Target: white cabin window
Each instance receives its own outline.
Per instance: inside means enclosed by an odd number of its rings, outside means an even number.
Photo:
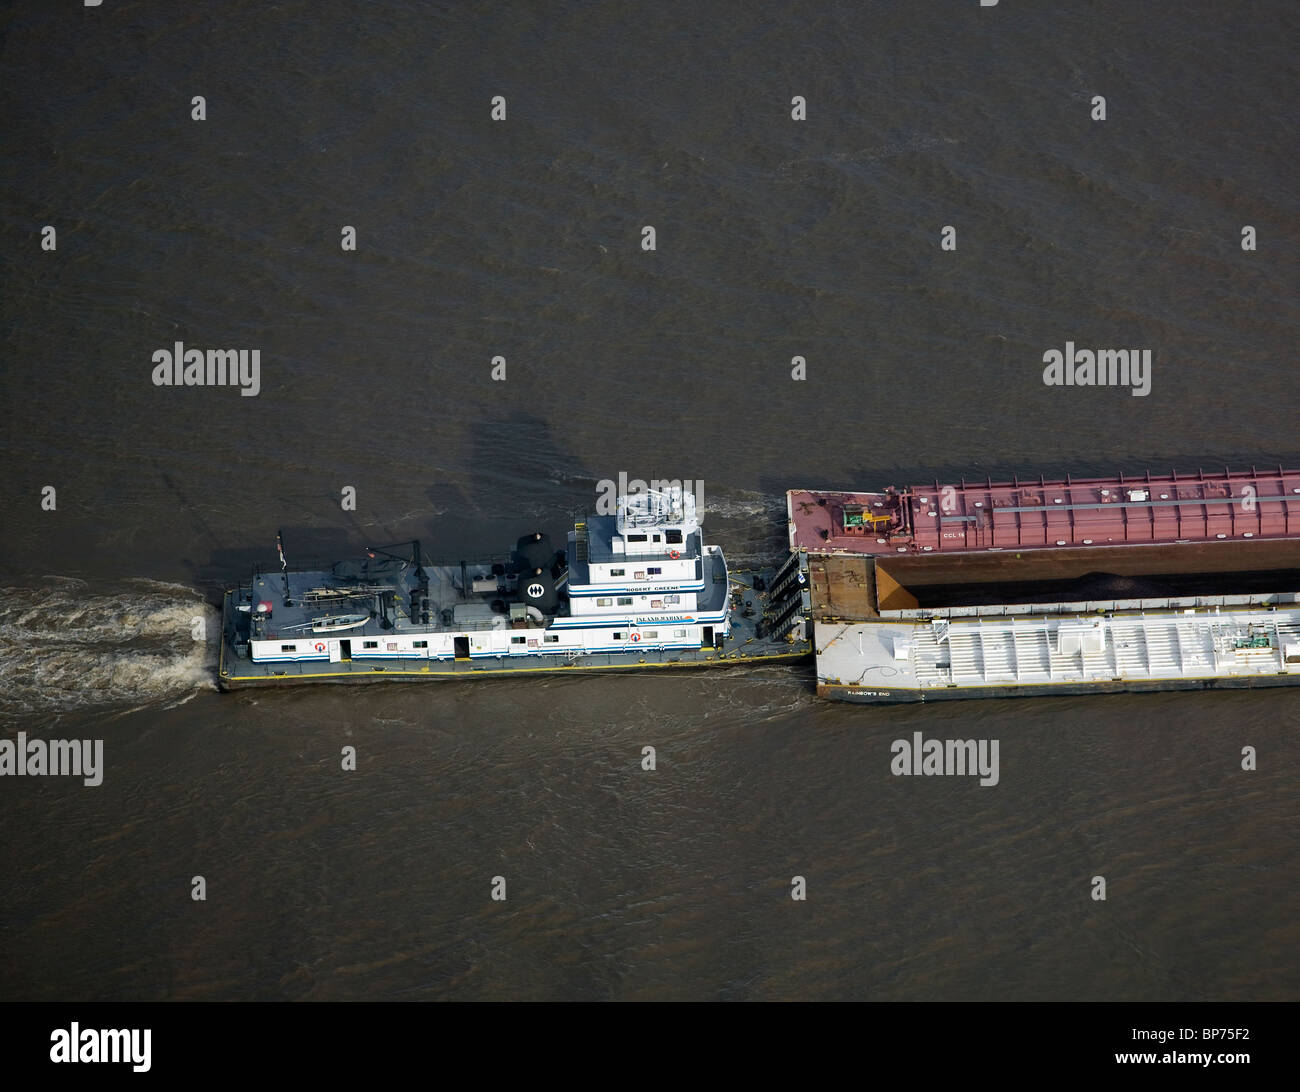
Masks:
[[[378,641],[364,641],[363,644],[363,648],[370,649],[378,649]]]
[[[688,636],[688,631],[685,629],[679,629],[674,631],[674,636],[678,638],[684,638]]]
[[[663,602],[667,605],[673,605],[680,604],[681,599],[680,595],[673,594],[675,595],[666,595]]]
[[[612,606],[613,602],[612,598],[596,598],[596,605],[599,607],[605,607]]]
[[[624,640],[624,634],[621,632],[614,632],[612,635],[614,640],[619,641]]]
[[[658,639],[659,635],[658,630],[652,631],[645,631],[644,636],[647,640],[653,640]]]
[[[653,535],[653,541],[658,543],[663,541],[662,536],[657,533]]]
[[[628,542],[638,542],[643,543],[647,541],[647,534],[628,534],[626,538]]]
[[[429,643],[425,640],[421,640],[419,641],[414,641],[412,647],[417,649],[422,648],[427,648]]]
[[[641,570],[639,571],[635,571],[634,574],[635,579],[640,580],[646,579],[646,571]]]
[[[511,644],[514,645],[524,644],[526,641],[526,636],[511,636]]]
[[[617,569],[611,569],[609,574],[613,577],[620,577],[625,575],[626,570],[621,568]]]
[[[618,606],[631,606],[633,603],[633,597],[618,597]]]
[[[296,644],[281,644],[281,652],[292,652],[296,651]]]
[[[651,567],[647,569],[649,575],[653,576],[662,574],[662,567]]]
[[[666,533],[666,541],[671,544],[680,544],[683,540],[682,532],[679,530],[668,530]]]
[[[559,639],[558,634],[551,634],[549,633],[544,635],[543,639],[545,643],[558,643]]]

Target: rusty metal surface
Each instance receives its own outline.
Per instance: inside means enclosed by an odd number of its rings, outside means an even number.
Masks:
[[[790,491],[787,495],[791,547],[811,552],[884,555],[1125,546],[1164,543],[1300,539],[1300,471],[1267,471],[1127,476],[1103,479],[1027,480],[939,483],[880,493]],[[844,505],[861,505],[874,513],[892,516],[888,533],[846,531],[843,526]]]
[[[876,617],[874,564],[865,556],[824,558],[809,562],[814,619],[823,620],[835,618],[859,619]]]

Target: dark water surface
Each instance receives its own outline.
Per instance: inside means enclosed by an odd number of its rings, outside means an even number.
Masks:
[[[1297,45],[1300,11],[1293,3],[1000,3],[686,4],[106,3],[16,3],[3,18],[0,177],[0,453],[0,711],[8,732],[105,740],[105,782],[0,777],[0,998],[477,998],[1274,999],[1300,996],[1300,855],[1296,853],[1300,704],[1295,692],[1066,698],[875,710],[819,703],[808,666],[743,672],[216,694],[213,649],[190,639],[190,624],[284,532],[291,559],[417,536],[435,556],[498,551],[537,525],[558,535],[604,477],[703,477],[707,534],[741,564],[773,561],[782,551],[785,488],[874,488],[940,477],[1297,464]],[[1042,353],[1065,344],[1153,350],[1152,393],[1044,386]],[[1001,782],[891,776],[890,742],[913,734],[1000,740]],[[153,386],[151,354],[174,344],[261,350],[261,392]],[[358,747],[358,771],[339,770],[342,746]],[[492,96],[506,96],[508,121],[489,120]],[[792,95],[807,97],[807,121],[790,120]],[[939,249],[942,226],[957,227],[957,251]],[[658,771],[640,770],[644,745],[658,748]],[[807,381],[790,381],[792,356],[807,358]],[[508,360],[507,382],[488,379],[495,355]],[[1107,901],[1089,898],[1092,876],[1107,877]]]

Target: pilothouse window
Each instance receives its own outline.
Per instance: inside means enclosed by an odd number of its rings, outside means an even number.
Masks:
[[[681,544],[683,540],[682,532],[679,530],[668,530],[666,533],[666,541],[670,544]]]

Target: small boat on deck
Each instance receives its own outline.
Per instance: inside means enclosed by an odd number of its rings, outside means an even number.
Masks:
[[[314,619],[311,624],[312,633],[323,633],[349,630],[365,625],[371,618],[371,613],[354,613],[331,616],[326,616]]]

